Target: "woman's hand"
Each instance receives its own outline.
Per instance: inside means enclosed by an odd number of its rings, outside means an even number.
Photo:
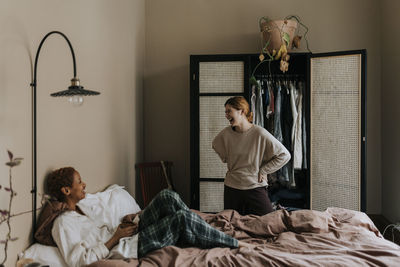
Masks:
[[[129,224],[123,223],[125,224],[120,224],[114,234],[111,238],[111,239],[106,242],[105,245],[110,251],[116,244],[118,244],[120,239],[126,237],[132,236],[133,234],[137,233],[138,227],[138,225]]]
[[[122,223],[132,223],[136,217],[139,217],[142,212],[142,210],[138,212],[137,213],[125,215],[122,220]]]
[[[267,175],[262,175],[259,171],[258,176],[258,182],[260,183],[264,181],[268,181],[268,179]]]
[[[118,240],[124,237],[126,237],[131,236],[137,232],[138,225],[130,224],[131,225],[125,224],[120,224],[117,229],[115,233],[114,234]]]

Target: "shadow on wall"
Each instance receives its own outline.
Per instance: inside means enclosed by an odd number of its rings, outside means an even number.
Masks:
[[[181,196],[185,203],[189,205],[190,195],[190,126],[189,120],[190,116],[190,109],[189,105],[190,99],[189,72],[189,57],[187,57],[187,61],[185,65],[176,68],[172,68],[155,75],[145,76],[144,105],[144,161],[157,161],[161,160],[172,161],[174,165],[172,176],[176,190]]]

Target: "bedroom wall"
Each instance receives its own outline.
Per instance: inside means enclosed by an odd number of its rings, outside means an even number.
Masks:
[[[291,14],[299,15],[309,28],[308,39],[312,53],[366,48],[368,53],[367,72],[368,87],[367,92],[367,148],[368,152],[367,165],[367,212],[372,213],[381,213],[381,129],[380,41],[376,37],[380,30],[380,17],[379,1],[371,0],[328,0],[324,1],[314,0],[287,0],[283,1],[263,0],[244,1],[240,0],[198,0],[194,1],[178,0],[146,0],[146,46],[144,90],[144,132],[145,159],[149,161],[164,159],[172,160],[174,164],[173,176],[177,189],[184,197],[185,201],[189,202],[190,184],[190,169],[189,58],[191,54],[241,53],[258,53],[260,49],[258,19],[262,16],[268,16],[274,19],[281,18]]]
[[[385,0],[380,2],[382,3],[382,26],[381,24],[382,49],[382,112],[381,116],[382,120],[382,212],[384,216],[392,222],[400,222],[400,172],[399,168],[400,156],[400,142],[399,138],[400,134],[400,125],[399,123],[400,109],[399,101],[400,97],[400,82],[399,78],[400,54],[398,47],[400,47],[400,33],[399,29],[400,21],[398,14],[400,10],[400,1],[394,0]]]
[[[49,37],[42,48],[38,64],[37,124],[38,128],[38,185],[41,194],[44,175],[51,169],[66,166],[74,166],[87,184],[87,192],[94,192],[114,183],[126,185],[132,194],[134,190],[134,164],[143,159],[142,114],[145,22],[144,17],[145,0],[119,0],[117,5],[114,1],[102,0],[70,1],[52,0],[26,0],[12,1],[0,0],[0,179],[0,185],[8,187],[8,170],[4,164],[8,159],[6,150],[10,149],[16,155],[24,158],[22,165],[15,168],[13,172],[13,187],[18,194],[14,199],[12,207],[13,214],[31,209],[31,92],[30,87],[32,62],[40,42],[46,33],[53,30],[59,30],[66,34],[73,46],[76,54],[78,76],[85,88],[100,91],[101,96],[87,97],[83,106],[74,108],[61,98],[50,98],[49,93],[66,89],[73,75],[71,54],[67,44],[61,36],[55,35]],[[14,266],[17,254],[28,245],[31,227],[31,214],[26,214],[12,218],[12,236],[20,238],[9,245],[8,258],[5,266]],[[3,187],[0,191],[0,209],[7,209],[8,197]],[[6,232],[6,224],[1,224],[0,229],[0,239],[4,239]],[[4,256],[3,244],[0,248],[0,263]]]

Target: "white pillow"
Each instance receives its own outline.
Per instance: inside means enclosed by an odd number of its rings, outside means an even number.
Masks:
[[[38,243],[35,243],[19,255],[19,259],[30,258],[37,262],[41,263],[43,265],[48,265],[51,267],[68,267],[67,263],[64,260],[57,247],[43,245]]]
[[[140,208],[133,197],[124,189],[124,187],[116,185],[113,185],[109,187],[108,186],[107,190],[111,190],[111,194],[109,198],[107,199],[103,199],[103,201],[107,201],[106,204],[108,207],[112,207],[116,213],[114,214],[119,218],[119,222],[125,215],[139,212],[141,210]]]
[[[91,218],[96,222],[102,222],[114,228],[118,226],[122,219],[125,215],[139,212],[141,210],[133,197],[121,186],[115,184],[110,186],[105,190],[103,192],[99,192],[95,194],[89,194],[82,200],[77,204],[87,216]]]

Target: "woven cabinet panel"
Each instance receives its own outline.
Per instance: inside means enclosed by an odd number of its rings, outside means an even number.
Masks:
[[[222,182],[200,182],[200,211],[203,212],[219,212],[223,210],[224,208],[224,183]]]
[[[315,210],[324,210],[328,207],[338,207],[356,210],[360,210],[361,195],[361,55],[356,55],[314,58],[311,61],[311,105],[310,109],[311,123],[310,137],[311,147],[310,175],[311,183],[311,208]]]
[[[212,141],[218,133],[228,125],[228,121],[225,117],[225,111],[224,104],[230,96],[200,96],[199,106],[200,104],[200,132],[199,136],[200,138],[199,142],[200,158],[200,178],[224,178],[227,171],[226,163],[222,163],[222,161],[212,147]]]
[[[199,62],[199,93],[239,93],[243,92],[244,82],[244,62],[240,61],[226,61],[222,62]]]

